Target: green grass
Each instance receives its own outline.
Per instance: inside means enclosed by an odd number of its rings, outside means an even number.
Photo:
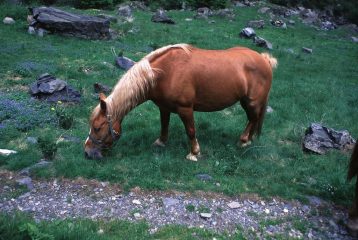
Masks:
[[[102,239],[106,240],[113,239],[143,239],[147,240],[154,239],[183,239],[181,240],[190,239],[244,239],[239,232],[229,236],[225,234],[219,234],[196,228],[189,229],[181,226],[171,225],[162,228],[156,232],[150,235],[148,225],[143,221],[135,223],[131,223],[127,221],[120,221],[116,220],[110,221],[96,221],[83,219],[73,220],[65,220],[45,221],[35,222],[31,217],[18,213],[12,216],[4,214],[0,214],[0,239],[10,239],[14,240],[21,239],[41,239],[45,240],[64,239]]]
[[[246,123],[246,116],[238,104],[221,112],[195,114],[198,137],[203,157],[196,163],[184,159],[190,148],[182,124],[176,114],[171,119],[169,144],[163,150],[150,146],[160,134],[159,110],[152,102],[146,102],[130,112],[123,122],[123,135],[116,147],[107,153],[105,159],[98,161],[84,159],[83,144],[60,143],[52,168],[35,170],[34,175],[40,177],[63,177],[74,178],[78,176],[119,183],[126,189],[137,186],[151,190],[175,189],[185,191],[201,190],[222,192],[229,195],[248,193],[259,193],[262,197],[278,196],[288,199],[303,200],[305,195],[315,195],[334,202],[348,205],[353,197],[353,184],[346,183],[346,174],[349,154],[336,151],[323,155],[305,154],[300,147],[305,129],[312,122],[319,122],[337,129],[348,129],[356,138],[358,133],[358,93],[357,44],[350,42],[343,30],[324,32],[305,26],[296,21],[296,26],[287,30],[277,29],[268,25],[257,33],[273,43],[274,49],[270,52],[278,59],[279,65],[275,72],[269,103],[275,112],[266,115],[262,137],[247,148],[242,149],[235,146]],[[83,98],[80,104],[66,107],[75,116],[73,128],[65,130],[55,126],[37,127],[23,132],[12,129],[0,129],[0,147],[17,150],[18,154],[6,158],[0,156],[0,165],[11,170],[18,170],[37,162],[42,156],[39,149],[25,142],[27,136],[40,136],[48,131],[58,137],[65,134],[85,139],[88,133],[88,119],[92,110],[99,102],[93,94],[93,83],[98,82],[113,86],[124,72],[113,66],[114,58],[111,52],[112,46],[117,52],[124,50],[124,55],[137,61],[151,51],[151,47],[183,42],[210,49],[223,49],[238,45],[246,46],[261,52],[266,51],[253,45],[251,41],[237,37],[248,20],[263,18],[268,20],[266,16],[257,16],[257,8],[237,8],[235,21],[213,18],[216,22],[212,24],[200,19],[188,22],[183,19],[193,17],[193,12],[169,11],[178,24],[172,26],[150,22],[151,13],[136,11],[132,26],[138,33],[126,32],[119,40],[103,41],[84,40],[53,35],[47,35],[42,38],[27,34],[25,18],[18,19],[15,25],[0,27],[0,40],[2,44],[0,51],[0,90],[24,98],[29,98],[26,86],[34,81],[38,75],[46,71],[68,82],[82,93]],[[0,4],[0,17],[5,17],[10,9],[15,16],[23,12],[25,7],[10,7]],[[212,176],[218,186],[211,182],[202,182],[194,176],[199,173],[206,173]],[[305,54],[300,51],[303,46],[313,48],[313,54]],[[30,61],[34,67],[29,69],[23,65]],[[293,49],[293,54],[287,52],[288,47]],[[115,30],[121,30],[121,26],[114,26]],[[90,15],[99,12],[91,10]]]

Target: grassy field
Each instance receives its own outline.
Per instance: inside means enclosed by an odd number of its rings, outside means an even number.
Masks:
[[[346,129],[358,138],[358,59],[358,46],[347,38],[348,34],[344,29],[325,32],[303,25],[296,19],[296,25],[285,30],[270,26],[266,15],[258,16],[256,7],[235,9],[236,17],[234,21],[218,18],[211,25],[205,20],[184,21],[194,15],[191,11],[172,11],[168,13],[178,24],[170,26],[150,22],[151,12],[134,12],[135,18],[133,23],[120,26],[113,23],[113,28],[122,31],[121,37],[117,40],[103,41],[84,40],[53,35],[47,35],[42,38],[27,34],[26,8],[0,5],[0,18],[10,15],[17,17],[15,25],[0,25],[0,91],[13,101],[26,102],[29,97],[27,85],[37,80],[37,75],[48,72],[66,81],[82,92],[81,104],[67,106],[66,110],[75,116],[74,126],[68,130],[61,129],[55,123],[18,130],[14,127],[0,128],[0,148],[13,149],[19,153],[8,157],[0,157],[0,166],[12,170],[19,170],[35,163],[42,158],[41,150],[25,141],[28,136],[35,137],[49,135],[56,139],[63,135],[74,136],[84,140],[89,132],[88,119],[94,106],[98,103],[93,91],[93,83],[98,82],[113,86],[124,72],[115,67],[111,48],[135,60],[139,60],[155,47],[182,42],[209,49],[223,49],[238,45],[250,47],[260,52],[266,51],[254,46],[250,40],[239,38],[239,33],[249,19],[265,19],[267,26],[256,33],[273,43],[272,54],[278,59],[279,67],[275,72],[269,103],[275,112],[266,115],[262,137],[247,148],[239,148],[235,145],[246,122],[246,116],[239,104],[220,112],[195,114],[197,131],[203,157],[196,163],[184,159],[190,148],[182,124],[177,116],[173,116],[170,125],[170,137],[168,147],[161,149],[150,146],[160,132],[159,111],[152,102],[146,102],[129,113],[123,123],[123,135],[116,147],[101,161],[84,159],[83,143],[59,143],[52,167],[32,172],[34,178],[64,177],[73,178],[79,176],[119,183],[126,189],[138,186],[144,189],[193,191],[198,190],[222,192],[231,195],[246,193],[257,193],[263,197],[279,196],[283,198],[305,200],[305,195],[313,195],[344,205],[350,204],[353,194],[353,185],[346,182],[346,176],[349,153],[333,151],[325,155],[303,153],[301,145],[305,129],[313,122],[319,122],[337,129]],[[206,173],[213,177],[213,182],[202,182],[194,176],[200,173]],[[38,114],[22,115],[18,113],[18,120],[25,122],[38,118]],[[55,106],[43,105],[39,111],[52,117]],[[313,54],[302,53],[301,47],[313,48]],[[88,10],[87,14],[99,14],[97,10]],[[127,31],[134,28],[134,33]]]

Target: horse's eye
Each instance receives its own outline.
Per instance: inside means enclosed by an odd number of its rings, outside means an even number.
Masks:
[[[100,128],[94,128],[95,133],[96,132],[99,132],[100,130]]]

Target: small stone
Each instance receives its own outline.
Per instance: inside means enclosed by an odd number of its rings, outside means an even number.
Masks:
[[[243,29],[242,29],[239,35],[241,36],[239,37],[250,38],[254,38],[252,37],[256,36],[256,34],[253,28],[247,27]]]
[[[37,35],[40,37],[42,37],[48,32],[44,29],[40,28],[37,30]]]
[[[351,39],[353,42],[357,43],[358,41],[358,37],[356,37],[352,36]]]
[[[212,217],[212,214],[210,213],[200,213],[200,216],[205,219],[208,219]]]
[[[202,181],[211,181],[213,179],[212,176],[211,176],[207,174],[198,174],[197,173],[196,178]]]
[[[256,35],[253,39],[253,41],[257,46],[266,48],[270,50],[272,50],[272,43],[271,43],[263,38],[259,37],[256,37]]]
[[[266,111],[268,113],[272,113],[273,112],[273,108],[271,106],[267,106]]]
[[[228,206],[232,209],[240,208],[242,205],[238,202],[234,201],[229,203],[228,202]]]
[[[36,33],[36,31],[34,27],[30,26],[29,25],[28,32],[30,35],[35,35]]]
[[[99,234],[103,234],[104,232],[104,230],[102,229],[100,229],[96,232]]]
[[[289,19],[288,24],[293,25],[295,25],[295,21],[294,20],[290,20]]]
[[[156,13],[152,16],[151,20],[152,22],[161,23],[171,24],[175,24],[175,20],[174,22],[171,18],[169,18],[166,13],[163,9],[158,9]]]
[[[13,150],[4,149],[0,149],[0,155],[3,156],[8,156],[12,154],[16,154],[17,152]]]
[[[284,208],[283,211],[284,213],[288,213],[289,212],[287,208]]]
[[[132,215],[137,219],[140,219],[141,218],[141,214],[137,212]]]
[[[302,47],[302,50],[303,52],[311,54],[313,51],[314,50],[306,47]]]
[[[122,68],[120,69],[129,70],[136,62],[126,57],[120,56],[118,57],[116,57],[115,61],[118,67]]]
[[[5,17],[3,20],[3,23],[9,25],[10,25],[15,23],[15,20],[14,19],[9,17]]]
[[[185,21],[189,21],[187,22],[194,20],[191,18],[186,18]]]
[[[132,17],[132,11],[130,7],[131,6],[125,5],[120,7],[119,7],[117,11],[117,13],[119,16],[127,18]]]
[[[266,208],[264,211],[266,214],[270,214],[270,210]]]
[[[132,201],[132,203],[137,205],[141,205],[141,202],[138,200],[136,199]]]

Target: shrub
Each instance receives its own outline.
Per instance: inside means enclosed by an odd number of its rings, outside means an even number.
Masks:
[[[51,134],[51,133],[41,135],[38,139],[38,146],[42,153],[44,158],[47,159],[53,159],[57,151],[57,145],[55,139]]]

